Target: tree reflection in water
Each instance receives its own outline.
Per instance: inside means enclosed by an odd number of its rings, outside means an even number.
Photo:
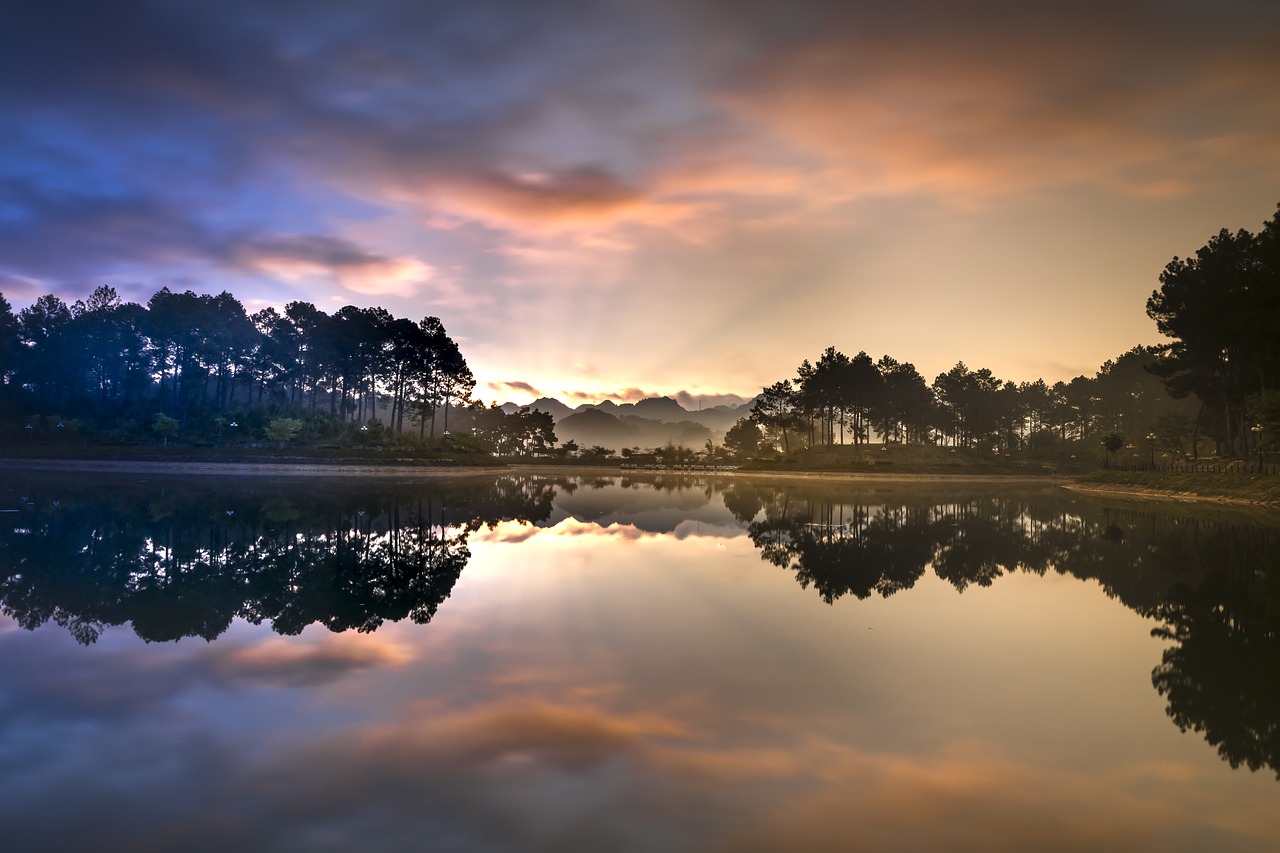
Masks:
[[[987,586],[1011,572],[1058,573],[1098,582],[1106,593],[1141,614],[1162,623],[1152,633],[1171,642],[1151,679],[1166,701],[1168,714],[1181,729],[1200,732],[1232,766],[1266,767],[1280,775],[1280,533],[1274,523],[1099,506],[1082,500],[1029,500],[987,497],[941,503],[865,502],[784,490],[731,486],[725,501],[748,526],[748,533],[766,561],[792,571],[803,588],[812,587],[829,604],[848,594],[862,600],[874,594],[887,596],[912,587],[928,568],[961,592],[972,585]]]
[[[787,570],[825,601],[895,595],[916,585],[929,570],[959,591],[990,585],[1012,573],[1057,573],[1097,582],[1107,595],[1160,624],[1153,632],[1170,643],[1151,678],[1176,725],[1201,733],[1231,765],[1280,771],[1280,538],[1275,520],[1105,504],[1057,492],[869,491],[814,483],[779,487],[743,478],[700,482],[679,477],[582,480],[509,476],[410,484],[379,481],[374,492],[343,483],[308,483],[302,488],[244,480],[195,488],[185,483],[96,486],[82,478],[36,478],[6,496],[16,507],[0,526],[0,609],[28,629],[50,622],[64,626],[82,643],[92,643],[106,626],[128,624],[147,641],[218,637],[238,617],[291,635],[314,623],[336,631],[371,631],[387,621],[428,622],[449,595],[470,557],[468,538],[477,528],[506,520],[548,524],[555,514],[623,520],[643,496],[646,529],[720,499],[766,561]]]
[[[538,521],[549,516],[554,489],[552,483],[500,478],[416,486],[380,484],[375,492],[344,484],[285,489],[250,481],[199,489],[176,483],[107,490],[69,486],[66,481],[36,482],[22,489],[14,524],[0,525],[0,609],[28,630],[50,621],[66,627],[80,643],[93,643],[106,626],[128,623],[146,641],[171,641],[186,637],[216,638],[238,617],[256,624],[266,621],[280,634],[296,634],[314,622],[335,631],[373,631],[386,621],[428,622],[451,591],[469,558],[468,537],[478,527],[503,520]]]
[[[1152,674],[1153,685],[1168,702],[1168,714],[1181,729],[1199,731],[1234,768],[1243,764],[1254,770],[1269,766],[1280,777],[1280,579],[1274,567],[1276,541],[1272,537],[1266,544],[1272,557],[1265,570],[1251,569],[1239,563],[1206,578],[1198,585],[1180,583],[1157,609],[1157,615],[1165,624],[1154,633],[1173,642]]]

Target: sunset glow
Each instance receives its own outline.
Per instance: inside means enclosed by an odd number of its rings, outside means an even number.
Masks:
[[[0,292],[19,310],[46,292],[74,301],[103,283],[142,303],[159,288],[233,293],[246,304],[381,305],[398,317],[439,316],[476,373],[478,398],[527,402],[544,394],[575,402],[663,395],[750,397],[829,345],[914,362],[928,380],[961,360],[1012,381],[1069,379],[1159,335],[1142,308],[1169,259],[1192,252],[1221,228],[1258,228],[1280,201],[1280,61],[1274,48],[1280,12],[1274,3],[977,3],[703,2],[515,3],[259,3],[173,4],[126,0],[25,5],[0,32]]]

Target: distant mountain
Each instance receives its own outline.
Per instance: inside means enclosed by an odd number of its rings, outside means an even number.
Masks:
[[[701,447],[709,437],[719,442],[727,430],[740,419],[750,415],[754,399],[737,406],[721,405],[693,411],[686,410],[676,399],[664,396],[643,399],[634,403],[619,404],[609,399],[595,404],[583,404],[573,408],[554,398],[543,397],[529,404],[529,408],[550,414],[556,423],[557,439],[562,442],[572,439],[582,446],[601,445],[618,449],[631,446],[652,447],[671,443],[692,447]],[[509,413],[517,411],[522,407],[507,402],[500,407]]]
[[[687,420],[675,423],[663,422],[631,415],[619,418],[599,409],[588,409],[568,416],[557,423],[555,429],[557,440],[561,443],[572,440],[582,447],[598,445],[619,450],[626,447],[650,448],[672,444],[694,448],[702,447],[707,440],[715,437],[708,427]]]
[[[635,405],[631,414],[641,417],[659,421],[674,422],[688,419],[690,413],[675,400],[669,397],[656,397],[639,400]]]
[[[561,444],[570,440],[576,441],[582,447],[599,445],[616,449],[642,444],[641,429],[633,425],[624,424],[621,420],[608,412],[593,408],[568,415],[556,424],[555,431],[557,439]]]
[[[565,417],[572,414],[576,411],[555,398],[542,397],[530,404],[531,410],[543,412],[551,415],[554,421],[558,422]]]
[[[751,408],[754,403],[754,399],[739,406],[718,406],[687,413],[687,418],[703,425],[718,433],[724,433],[739,420],[751,416]]]
[[[707,426],[688,420],[684,420],[677,422],[657,421],[636,416],[626,416],[621,419],[624,424],[633,426],[640,430],[644,438],[638,444],[645,448],[663,446],[669,443],[678,446],[701,448],[709,438],[713,440],[717,437]]]

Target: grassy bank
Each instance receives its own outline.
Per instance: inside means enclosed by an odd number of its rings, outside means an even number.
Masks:
[[[1098,470],[1079,477],[1076,481],[1081,487],[1112,491],[1125,491],[1172,496],[1190,496],[1201,498],[1240,501],[1280,506],[1280,476],[1269,476],[1238,474],[1186,473]]]
[[[816,447],[799,450],[775,460],[755,460],[741,464],[742,471],[851,473],[889,475],[897,473],[920,474],[1009,475],[1018,476],[1084,473],[1089,467],[1086,463],[1067,456],[1060,458],[1020,453],[1007,455],[987,453],[964,448],[953,448],[924,445],[873,444],[860,446],[844,445]]]

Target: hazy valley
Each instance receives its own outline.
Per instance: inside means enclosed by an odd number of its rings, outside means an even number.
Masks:
[[[720,444],[724,434],[735,422],[750,415],[753,401],[749,400],[738,406],[717,406],[690,411],[670,397],[645,398],[635,403],[619,404],[609,400],[599,403],[571,407],[557,399],[544,397],[534,401],[528,408],[549,414],[554,418],[556,438],[562,443],[573,440],[581,447],[602,446],[617,450],[627,447],[651,448],[671,444],[693,448],[702,447],[708,439]],[[501,407],[510,414],[523,408],[508,402]]]

